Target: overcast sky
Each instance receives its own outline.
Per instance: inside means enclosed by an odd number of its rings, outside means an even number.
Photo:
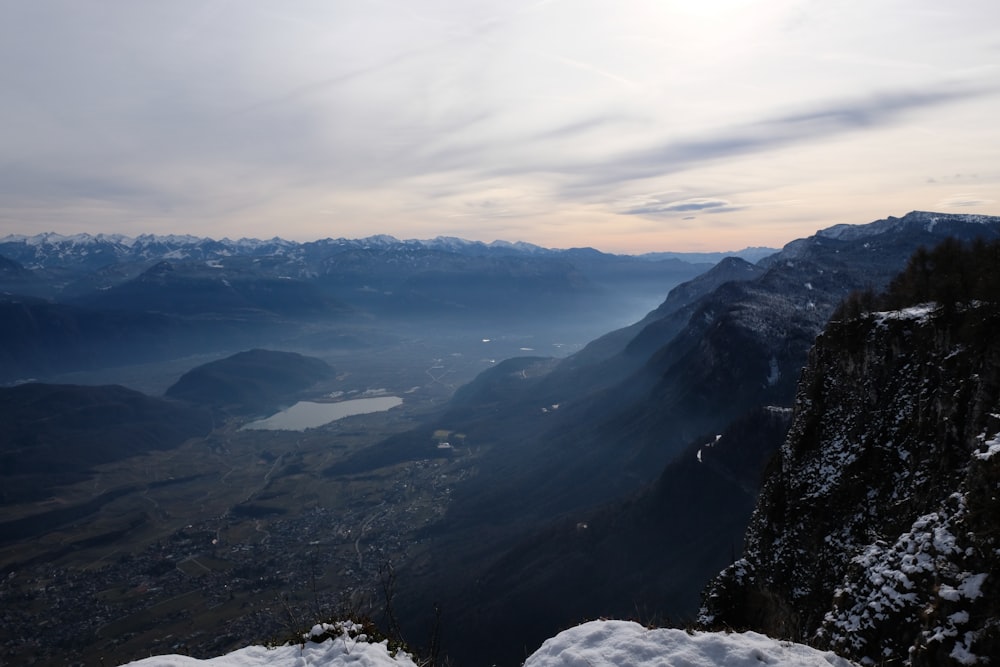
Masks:
[[[1000,214],[1000,2],[994,0],[370,0],[0,0],[0,234],[54,232],[190,233],[208,236],[308,239],[385,233],[408,239],[447,236],[528,241],[551,247],[592,246],[609,251],[724,250],[753,245],[778,246],[831,224],[865,222],[914,210]]]

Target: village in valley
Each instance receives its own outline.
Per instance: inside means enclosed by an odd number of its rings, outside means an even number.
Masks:
[[[392,431],[391,417],[368,415],[304,433],[288,431],[229,431],[183,447],[181,453],[160,455],[159,465],[168,470],[171,461],[186,460],[175,483],[149,488],[114,501],[101,511],[109,516],[121,505],[121,515],[92,523],[97,527],[118,526],[114,531],[82,537],[69,528],[60,536],[46,536],[38,554],[19,563],[6,558],[0,590],[0,623],[3,627],[0,664],[64,664],[64,658],[85,665],[112,664],[158,652],[208,656],[267,638],[282,642],[318,620],[346,613],[374,613],[382,607],[386,574],[422,550],[420,531],[447,511],[452,486],[471,475],[474,456],[466,447],[464,435],[438,430],[429,446],[446,456],[400,463],[370,473],[330,478],[319,474],[333,452],[380,424]],[[214,458],[217,471],[206,475],[203,468]],[[109,483],[120,470],[106,471]],[[234,456],[241,447],[254,453]],[[196,519],[178,524],[185,515]],[[179,476],[201,468],[202,473]]]

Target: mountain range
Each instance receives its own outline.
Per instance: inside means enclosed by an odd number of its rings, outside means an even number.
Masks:
[[[914,665],[969,664],[997,653],[995,503],[1000,367],[995,340],[1000,217],[914,212],[868,224],[831,226],[755,262],[735,257],[697,267],[644,317],[598,337],[569,357],[528,356],[503,359],[379,443],[346,449],[315,470],[288,465],[300,480],[327,479],[331,485],[362,484],[448,460],[450,477],[444,514],[417,531],[406,561],[398,564],[389,621],[413,638],[444,628],[443,649],[460,664],[515,664],[558,630],[596,616],[755,630],[833,650],[865,664],[902,660]],[[648,289],[682,275],[675,260],[624,258],[590,250],[552,251],[509,244],[477,244],[440,238],[430,245],[374,236],[361,242],[212,242],[248,253],[148,257],[67,267],[7,252],[2,276],[42,284],[48,296],[9,296],[5,303],[28,336],[7,332],[8,339],[46,341],[37,313],[66,324],[65,312],[95,318],[108,336],[158,326],[173,355],[205,331],[231,331],[230,346],[283,329],[287,340],[302,340],[301,326],[342,333],[347,323],[377,322],[386,330],[416,320],[441,324],[600,312],[632,289]],[[157,400],[156,409],[197,410],[211,404],[224,419],[259,400],[275,407],[275,398],[242,374],[263,359],[272,370],[290,370],[286,399],[331,371],[301,356],[254,351],[184,375],[168,394],[192,403]],[[222,253],[216,246],[189,237],[8,240],[19,248],[86,247],[103,258],[139,247]],[[361,529],[386,514],[384,499]],[[99,340],[102,335],[74,333],[71,341]],[[440,434],[461,434],[442,448]]]
[[[33,235],[10,235],[0,238],[0,254],[34,269],[49,269],[100,268],[109,264],[161,260],[208,260],[239,256],[266,257],[281,256],[303,260],[333,255],[352,250],[377,251],[408,249],[412,252],[434,250],[479,256],[528,255],[562,256],[566,253],[604,255],[588,247],[566,250],[551,249],[524,242],[495,241],[490,243],[441,236],[427,240],[401,240],[388,235],[376,235],[360,239],[330,238],[304,243],[285,240],[277,237],[267,240],[242,238],[234,241],[227,238],[218,240],[188,235],[163,235],[145,234],[134,237],[120,234],[90,234],[62,235],[50,232]],[[692,263],[714,263],[726,256],[742,256],[754,261],[773,252],[770,248],[756,247],[728,253],[648,253],[637,257],[645,261],[675,259]]]
[[[589,248],[554,250],[523,243],[484,243],[444,237],[428,241],[401,241],[384,235],[357,240],[333,239],[299,243],[279,239],[230,241],[184,236],[59,235],[49,234],[0,238],[0,307],[5,321],[0,382],[36,377],[48,378],[67,372],[162,360],[191,354],[290,344],[306,335],[332,340],[360,329],[422,326],[426,328],[502,326],[596,330],[595,313],[611,322],[629,318],[670,287],[703,272],[711,264],[686,262],[679,259],[605,254]]]

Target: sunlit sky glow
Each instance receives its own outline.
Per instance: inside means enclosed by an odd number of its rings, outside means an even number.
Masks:
[[[0,234],[54,232],[189,233],[220,238],[280,236],[296,240],[388,233],[401,238],[460,237],[527,241],[550,247],[590,246],[617,252],[734,249],[750,245],[778,246],[831,224],[865,222],[914,210],[1000,214],[1000,9],[997,0],[532,0],[222,0],[153,2],[130,0],[12,0],[0,6]]]

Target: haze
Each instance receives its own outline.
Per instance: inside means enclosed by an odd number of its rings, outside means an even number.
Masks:
[[[44,1],[5,3],[0,11],[0,234],[54,232],[192,233],[213,236],[307,239],[388,233],[404,239],[450,235],[477,240],[523,240],[550,247],[592,246],[611,251],[722,250],[754,245],[777,246],[830,224],[863,222],[914,209],[1000,214],[995,148],[999,143],[1000,6],[990,0],[841,2],[723,0],[715,2],[566,1],[282,2],[182,1],[159,3]]]

